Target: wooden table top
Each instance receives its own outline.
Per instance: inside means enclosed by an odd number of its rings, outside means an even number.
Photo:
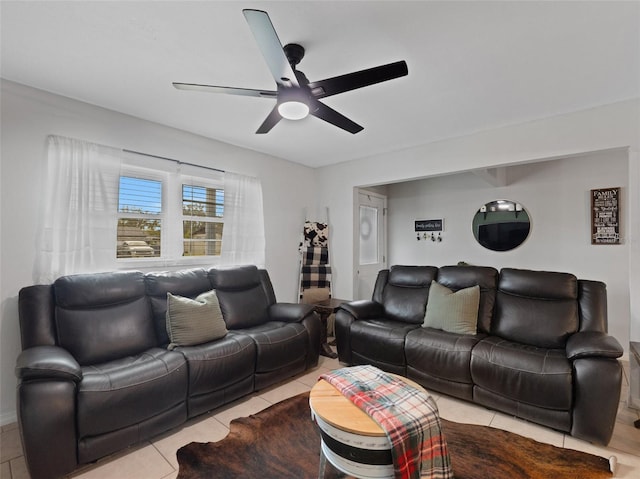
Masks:
[[[366,413],[344,396],[333,386],[325,380],[319,380],[312,388],[310,394],[310,405],[315,414],[331,425],[341,430],[360,435],[369,436],[386,436],[384,430]],[[420,385],[404,377],[396,376],[415,388],[424,389]]]

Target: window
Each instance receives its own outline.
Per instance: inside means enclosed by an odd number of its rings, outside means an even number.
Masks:
[[[117,258],[161,257],[162,212],[162,181],[130,176],[121,176],[119,184],[118,208],[117,243]]]
[[[155,155],[101,145],[65,137],[49,136],[47,142],[46,187],[42,193],[42,219],[39,223],[34,275],[39,283],[51,283],[63,275],[117,269],[168,267],[187,265],[252,264],[265,267],[265,245],[262,191],[260,179]]]
[[[159,171],[140,167],[124,167],[119,183],[118,207],[117,244],[116,258],[123,259],[159,258],[169,260],[175,260],[185,257],[220,256],[222,242],[224,206],[223,178],[193,176]]]
[[[182,184],[182,193],[183,235],[183,256],[197,256],[210,255],[219,256],[221,251],[223,224],[222,220],[224,211],[224,189],[211,187]]]

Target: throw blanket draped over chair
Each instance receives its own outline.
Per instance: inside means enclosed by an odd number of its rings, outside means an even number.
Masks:
[[[405,479],[423,478],[438,479],[454,479],[445,438],[442,433],[440,420],[436,404],[430,396],[422,390],[415,388],[398,378],[390,375],[373,366],[366,365],[339,369],[329,373],[322,374],[319,378],[325,380],[331,384],[374,420],[385,431],[390,442],[395,477]]]

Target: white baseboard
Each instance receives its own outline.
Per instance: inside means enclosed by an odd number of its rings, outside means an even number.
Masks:
[[[0,426],[4,426],[17,422],[17,414],[15,410],[14,411],[10,411],[1,413],[0,416]]]

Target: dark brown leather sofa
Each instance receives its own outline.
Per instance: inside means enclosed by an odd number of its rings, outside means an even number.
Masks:
[[[606,286],[603,282],[580,280],[568,273],[538,271],[470,266],[395,266],[379,272],[372,299],[343,304],[336,314],[336,335],[339,360],[349,365],[370,364],[414,380],[428,389],[466,400],[555,429],[592,443],[608,444],[613,431],[620,395],[622,369],[618,359],[624,351],[617,340],[607,334],[607,307]],[[459,334],[422,326],[432,280],[454,291],[476,285],[480,285],[480,299],[476,334]]]
[[[60,477],[87,463],[168,430],[191,418],[316,366],[318,362],[320,339],[320,320],[310,305],[277,303],[268,273],[251,265],[225,269],[195,269],[165,273],[119,272],[75,275],[58,278],[53,285],[39,285],[23,288],[18,295],[22,348],[16,367],[18,419],[27,466],[33,479]],[[191,298],[215,288],[228,333],[225,337],[203,344],[167,349],[169,339],[166,328],[167,292]]]

